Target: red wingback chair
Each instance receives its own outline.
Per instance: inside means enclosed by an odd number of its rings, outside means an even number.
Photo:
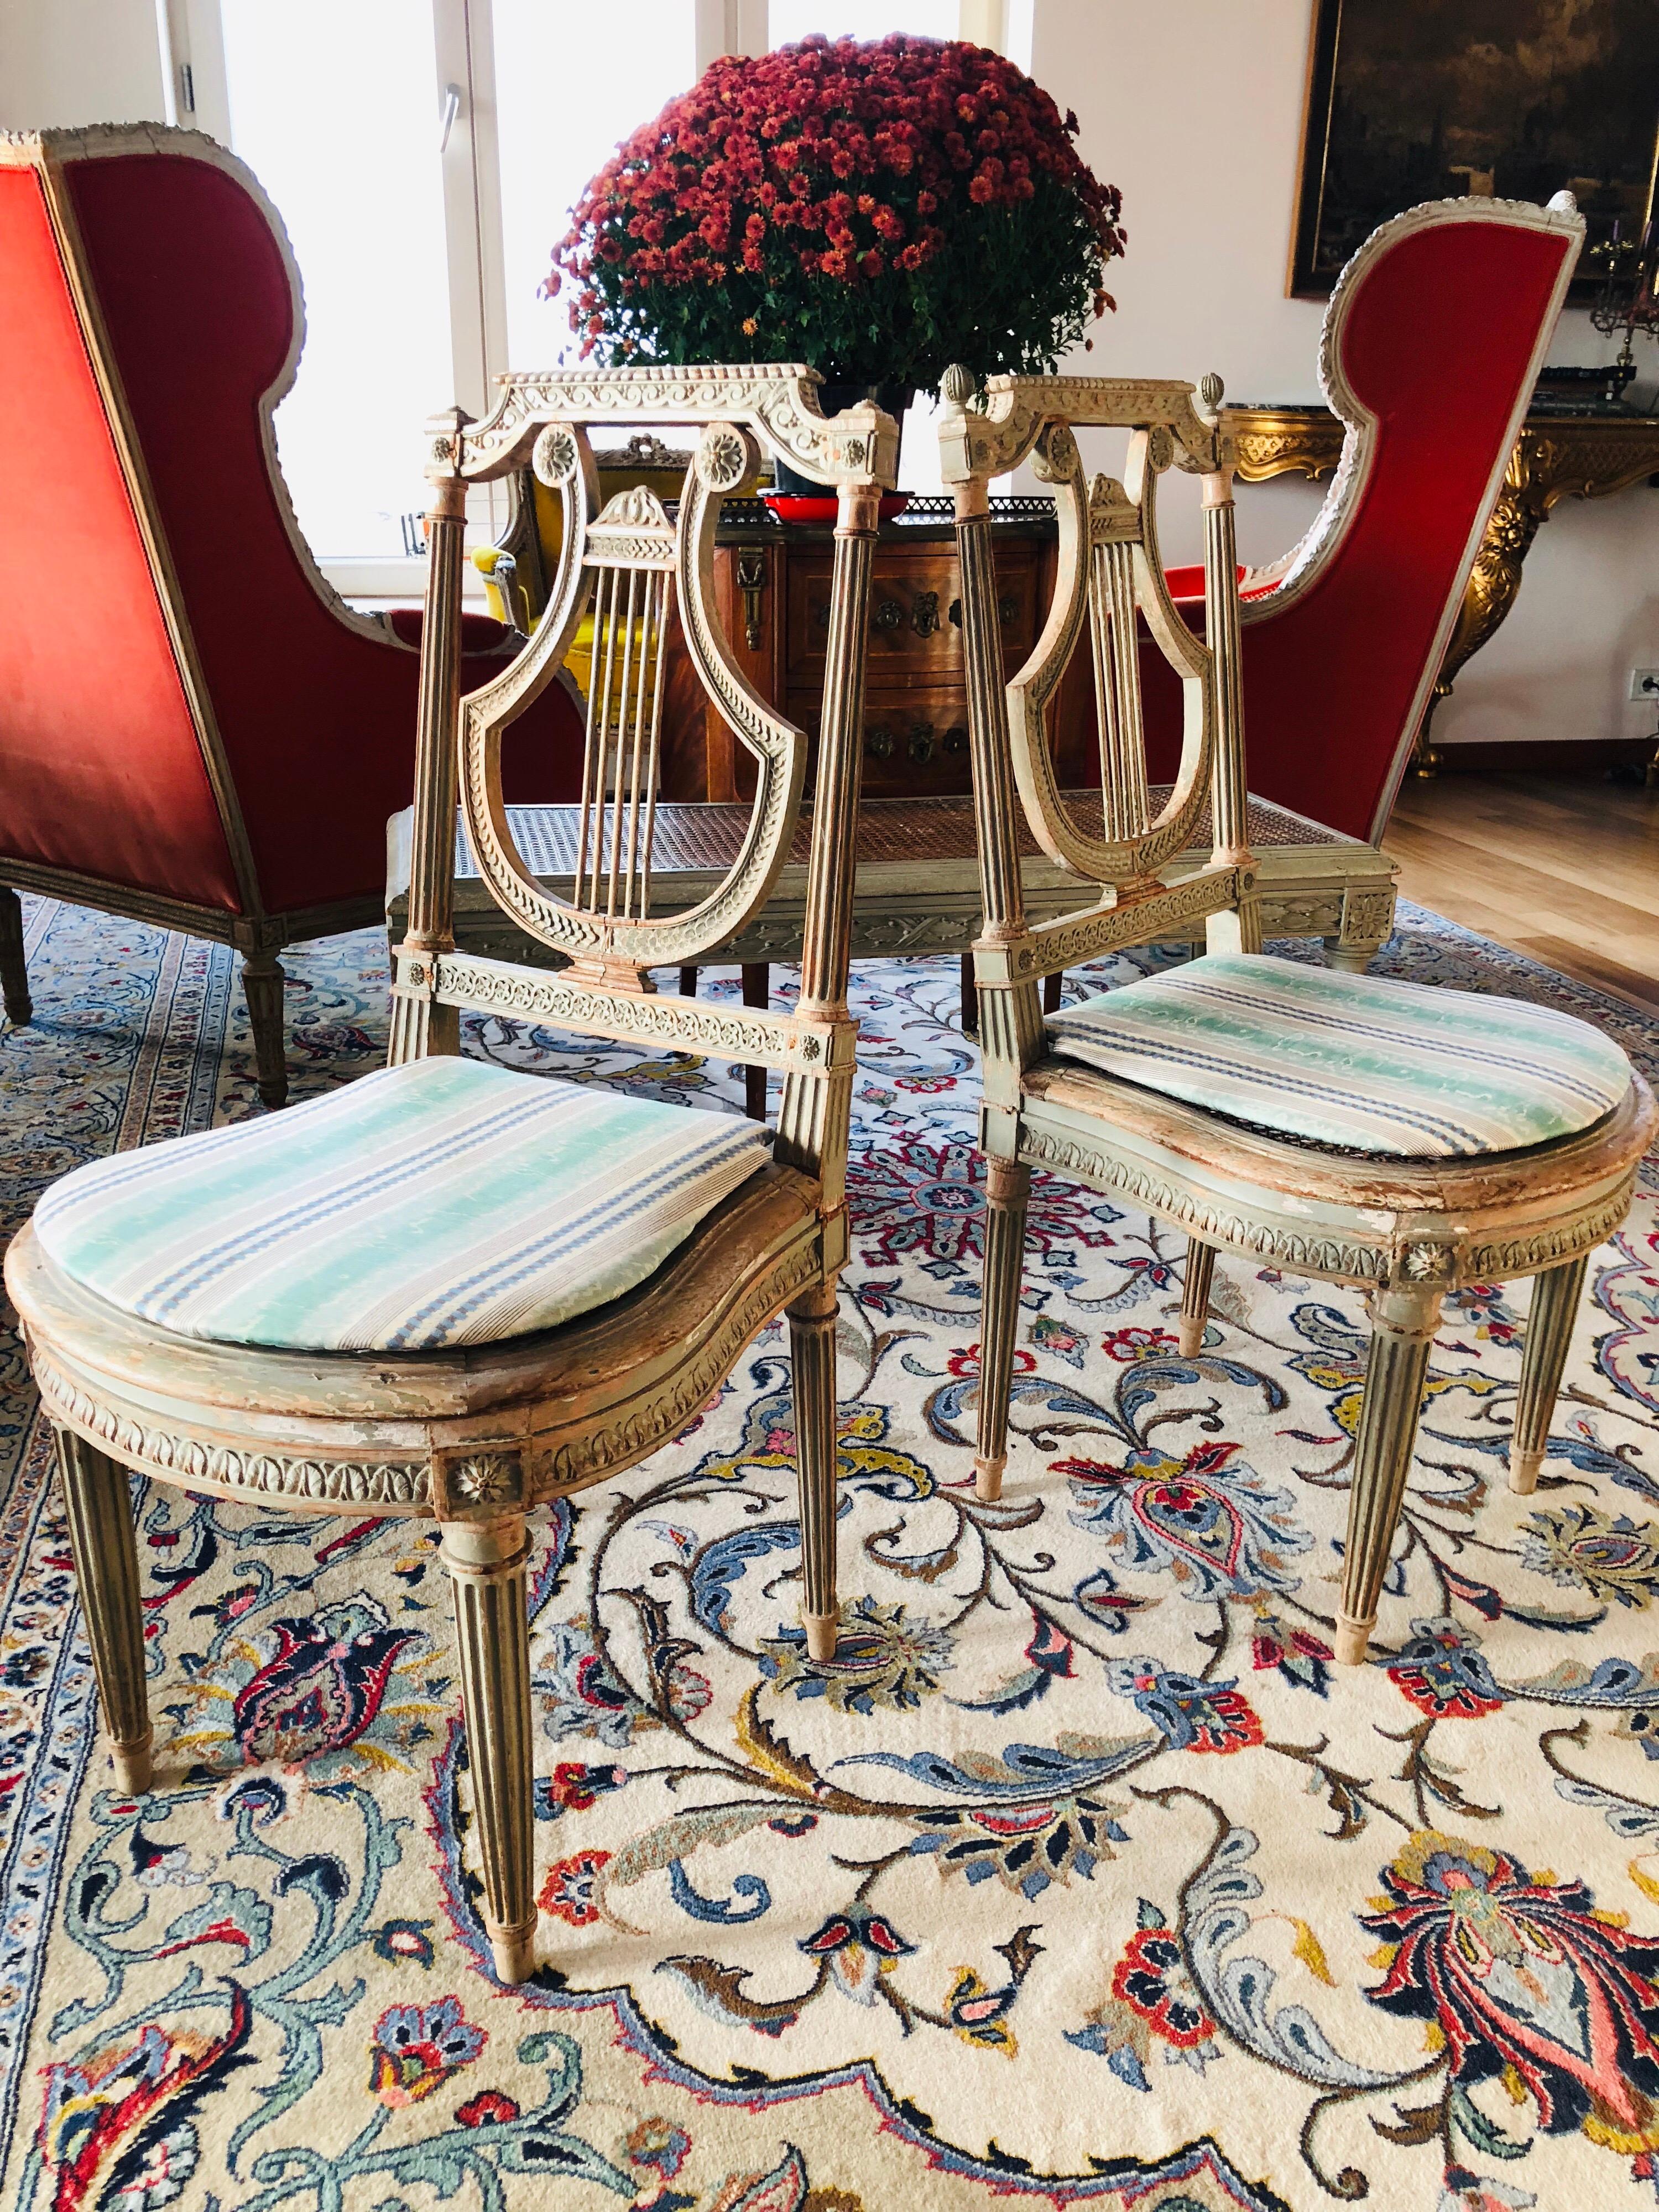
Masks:
[[[1242,662],[1250,789],[1358,838],[1380,838],[1433,688],[1474,561],[1578,256],[1584,224],[1565,193],[1546,209],[1512,201],[1465,199],[1419,205],[1376,229],[1340,274],[1324,319],[1318,363],[1322,392],[1346,427],[1340,463],[1314,525],[1283,560],[1244,577]],[[1179,750],[1178,697],[1160,653],[1142,651],[1152,758],[1173,761]],[[1173,570],[1170,583],[1181,597],[1201,600],[1202,570]]]
[[[280,220],[246,167],[204,136],[144,125],[0,138],[0,979],[12,1019],[30,1018],[16,885],[233,944],[242,952],[261,1097],[274,1105],[285,1096],[280,946],[379,919],[383,911],[386,821],[412,798],[419,623],[355,615],[323,579],[298,531],[274,452],[270,413],[292,381],[304,336],[300,279]],[[554,686],[524,719],[508,782],[520,798],[573,798],[582,727],[568,696]],[[480,616],[473,621],[463,684],[486,681],[509,634]],[[419,485],[418,425],[410,425],[411,485]],[[361,404],[375,404],[368,364]]]

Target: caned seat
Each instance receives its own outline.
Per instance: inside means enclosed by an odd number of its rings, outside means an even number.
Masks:
[[[1319,969],[1265,957],[1247,812],[1231,443],[1217,378],[1190,384],[1074,378],[994,378],[981,395],[953,368],[939,424],[943,477],[956,495],[982,909],[974,965],[980,1002],[988,1210],[976,1468],[979,1495],[994,1499],[1003,1483],[1030,1173],[1038,1166],[1139,1206],[1189,1236],[1178,1348],[1200,1350],[1217,1250],[1369,1290],[1372,1327],[1335,1620],[1336,1657],[1352,1664],[1367,1652],[1409,1471],[1427,1362],[1444,1294],[1472,1281],[1536,1277],[1510,1451],[1510,1486],[1534,1486],[1589,1253],[1622,1221],[1656,1118],[1653,1099],[1617,1047],[1586,1024],[1521,1002]],[[1027,459],[1054,490],[1060,541],[1053,600],[1033,654],[1004,686],[987,485]],[[1386,226],[1341,280],[1352,290],[1401,234],[1497,226],[1532,302],[1540,355],[1575,261],[1583,224],[1569,211],[1460,201]],[[1085,820],[1055,782],[1046,715],[1085,631],[1093,662],[1101,738],[1102,814]],[[1042,1018],[1042,979],[1107,952],[1185,933],[1200,917],[1207,950],[1194,961]],[[1182,621],[1158,552],[1156,488],[1172,466],[1201,478],[1205,547],[1202,634]],[[1181,767],[1167,793],[1149,782],[1141,689],[1140,625],[1185,695]],[[1072,915],[1028,921],[1018,863],[1015,806],[1044,852],[1078,880],[1079,905]],[[1130,432],[1122,478],[1086,473],[1073,430],[1085,426]],[[1209,866],[1174,873],[1207,788],[1214,836]]]
[[[389,1068],[286,1114],[94,1163],[56,1186],[7,1253],[6,1276],[52,1423],[101,1703],[124,1790],[152,1784],[141,1601],[126,1469],[264,1507],[434,1518],[453,1587],[484,1925],[501,1979],[521,1981],[535,1964],[526,1515],[639,1461],[695,1421],[758,1331],[787,1313],[793,1374],[805,1644],[818,1660],[835,1651],[836,1285],[848,1250],[844,1179],[855,1036],[846,1000],[869,576],[881,491],[894,477],[897,427],[868,402],[826,419],[809,370],[763,365],[510,377],[485,422],[452,412],[428,426],[428,594],[422,653],[409,929],[397,956]],[[808,738],[751,692],[712,605],[713,543],[722,500],[754,471],[761,441],[839,495],[799,999],[788,1014],[662,994],[654,976],[714,957],[765,907],[802,817]],[[728,865],[695,905],[653,910],[663,634],[675,600],[698,678],[756,769],[752,815]],[[781,1070],[777,1128],[460,1058],[461,1008]],[[461,697],[461,574],[467,486],[529,467],[561,497],[563,554],[536,633],[493,681]],[[516,843],[502,793],[502,733],[556,684],[579,633],[592,652],[574,879],[562,897],[538,881]],[[601,503],[590,425],[684,425],[697,440],[673,510],[637,487]],[[550,970],[456,954],[453,930],[457,799],[491,896],[560,963]]]

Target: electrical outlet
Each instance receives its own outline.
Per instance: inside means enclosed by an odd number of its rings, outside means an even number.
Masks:
[[[1633,702],[1659,702],[1659,669],[1636,668],[1631,673],[1629,697]]]

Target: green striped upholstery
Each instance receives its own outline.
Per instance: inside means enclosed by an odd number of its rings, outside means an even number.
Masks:
[[[1408,1158],[1487,1155],[1565,1137],[1601,1121],[1628,1092],[1632,1068],[1621,1050],[1597,1030],[1558,1011],[1516,1000],[1320,969],[1261,955],[1212,955],[1083,1002],[1048,1018],[1054,1050],[1162,1095],[1188,1101],[1241,1122],[1326,1148]]]
[[[377,1073],[283,1113],[96,1161],[63,1178],[40,1200],[34,1223],[43,1249],[67,1275],[117,1307],[186,1336],[276,1348],[406,1351],[488,1342],[550,1327],[613,1300],[647,1277],[712,1208],[766,1162],[769,1133],[738,1117],[629,1098],[596,1086],[518,1074],[471,1060],[439,1056]]]

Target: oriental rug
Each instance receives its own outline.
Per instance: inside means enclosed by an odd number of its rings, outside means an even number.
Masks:
[[[1176,1356],[1181,1239],[1063,1181],[1036,1180],[1006,1491],[981,1506],[970,1485],[981,1232],[974,1054],[956,1026],[954,963],[860,968],[863,1030],[841,1328],[842,1636],[834,1664],[810,1664],[795,1625],[799,1559],[786,1335],[774,1329],[679,1443],[546,1519],[532,1580],[541,1970],[518,1991],[495,1984],[477,1921],[468,1780],[444,1577],[424,1532],[137,1493],[158,1786],[139,1802],[118,1795],[102,1747],[48,1449],[15,1335],[0,1340],[0,2196],[7,2212],[556,2212],[618,2203],[670,2212],[969,2212],[1005,2203],[1172,2212],[1329,2205],[1587,2212],[1652,2201],[1659,2160],[1659,1279],[1651,1175],[1628,1229],[1598,1254],[1537,1494],[1511,1497],[1503,1472],[1528,1290],[1476,1288],[1448,1305],[1372,1664],[1335,1670],[1329,1637],[1365,1340],[1358,1297],[1224,1258],[1201,1354]],[[257,1111],[245,1014],[224,951],[41,901],[27,910],[37,1021],[0,1036],[0,1227],[9,1233],[54,1176],[106,1152]],[[302,1096],[378,1066],[385,1038],[385,945],[369,933],[291,954],[290,1060]],[[1653,1073],[1655,1036],[1639,1014],[1408,908],[1383,971],[1565,1006],[1603,1026]],[[647,1094],[738,1106],[733,1072],[475,1021],[469,1052]]]

